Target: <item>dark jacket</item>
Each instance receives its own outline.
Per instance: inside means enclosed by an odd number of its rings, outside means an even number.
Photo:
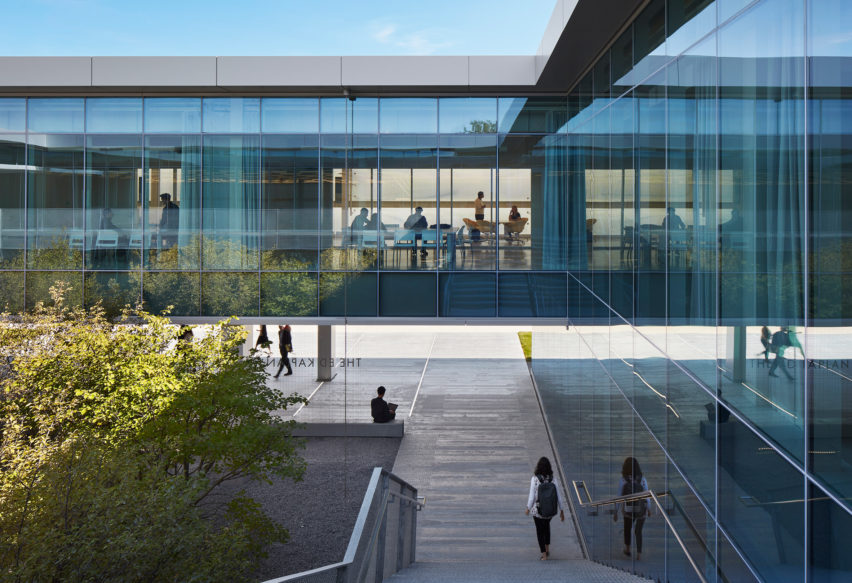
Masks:
[[[279,339],[279,349],[282,355],[285,355],[291,351],[292,351],[292,343],[291,332],[289,327],[285,327],[284,329],[279,329],[278,335]]]
[[[382,397],[378,396],[371,400],[371,413],[375,423],[384,423],[392,420],[396,417],[391,413],[387,403]]]

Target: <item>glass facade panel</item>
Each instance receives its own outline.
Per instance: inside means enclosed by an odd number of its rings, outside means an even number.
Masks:
[[[140,133],[142,129],[142,98],[87,98],[86,103],[86,131],[90,133]]]
[[[315,133],[319,131],[319,98],[264,98],[261,105],[262,121],[262,131],[269,133],[293,133],[300,134]]]
[[[485,133],[495,133],[497,129],[497,104],[495,98],[441,98],[439,102],[439,133],[474,133],[478,134]]]
[[[498,132],[503,133],[548,133],[563,130],[567,120],[567,103],[565,98],[553,97],[520,97],[516,98],[498,98]]]
[[[395,273],[382,273],[379,279],[379,316],[433,317],[437,315],[436,287],[437,283],[435,274],[419,273],[415,274]]]
[[[263,138],[261,205],[261,265],[263,270],[280,270],[287,271],[315,269],[317,265],[319,215],[318,194],[319,146],[317,134],[295,135],[268,135]]]
[[[284,314],[295,317],[317,315],[317,297],[318,289],[317,274],[313,272],[306,273],[261,273],[261,280],[260,307],[261,315],[277,315]],[[333,288],[338,287],[330,283],[326,293],[333,293]]]
[[[186,133],[199,132],[201,128],[201,98],[146,98],[144,102],[144,124],[146,132],[159,133]]]
[[[27,124],[29,132],[47,132],[68,133],[83,132],[85,116],[84,103],[84,98],[30,98],[28,102],[27,110],[28,120]]]
[[[142,231],[143,237],[142,243],[145,267],[152,269],[198,269],[200,260],[201,234],[201,186],[200,182],[201,160],[201,145],[200,135],[171,136],[146,136],[145,141],[145,155],[143,177]]]
[[[437,110],[438,100],[434,98],[382,98],[380,102],[380,131],[384,133],[407,134],[435,134],[438,130]]]
[[[85,238],[86,268],[97,270],[138,269],[141,263],[143,222],[143,215],[140,203],[142,198],[142,135],[88,135],[86,141],[86,165],[87,169],[85,219],[86,232],[91,235]]]
[[[260,219],[259,207],[260,197],[260,140],[258,136],[208,136],[204,136],[202,180],[203,209],[202,216],[203,245],[202,250],[202,264],[205,269],[258,269],[258,235]]]
[[[0,132],[23,132],[26,128],[26,99],[22,98],[0,98]]]
[[[79,269],[83,267],[83,253],[91,236],[86,230],[84,206],[84,171],[83,135],[41,134],[29,134],[28,139],[27,164],[27,264],[30,269]]]
[[[440,263],[444,254],[443,236],[450,228],[443,228],[444,220],[441,216],[437,198],[437,180],[438,144],[436,135],[395,135],[382,137],[380,153],[380,202],[378,213],[372,215],[362,234],[362,245],[366,249],[374,248],[378,255],[379,266],[386,269],[436,269]]]
[[[257,133],[260,129],[260,98],[204,98],[202,107],[203,131],[215,133]]]
[[[0,135],[0,268],[9,269],[22,269],[26,266],[24,261],[27,235],[25,209],[25,177],[26,167],[25,163],[26,151],[24,135]]]

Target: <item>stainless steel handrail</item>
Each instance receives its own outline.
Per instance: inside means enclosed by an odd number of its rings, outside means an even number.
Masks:
[[[661,503],[659,498],[652,490],[648,490],[630,495],[624,496],[620,496],[594,502],[589,494],[588,489],[583,481],[572,481],[576,496],[581,507],[598,507],[607,505],[611,505],[644,499],[649,499],[653,501],[667,525],[672,535],[680,547],[697,576],[702,583],[708,583],[706,578],[684,543],[668,516],[666,510]],[[580,488],[585,492],[587,500],[584,502],[580,494]],[[666,493],[661,496],[670,495]]]

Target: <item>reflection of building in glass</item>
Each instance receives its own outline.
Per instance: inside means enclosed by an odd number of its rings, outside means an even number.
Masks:
[[[498,323],[515,317],[534,326],[532,366],[567,478],[583,480],[596,500],[613,496],[618,469],[626,456],[639,458],[650,486],[663,497],[675,526],[708,580],[829,580],[852,576],[852,428],[852,339],[850,211],[852,8],[839,0],[653,0],[633,15],[633,3],[579,1],[573,11],[560,1],[539,57],[413,57],[403,69],[384,61],[274,59],[293,73],[283,85],[266,60],[209,58],[218,76],[179,86],[168,79],[183,67],[181,58],[128,61],[120,76],[97,57],[62,62],[74,81],[54,79],[50,61],[0,60],[0,300],[14,310],[34,306],[57,278],[72,282],[74,301],[117,306],[142,299],[153,312],[172,304],[175,320],[208,319],[225,315],[307,322],[385,321]],[[641,571],[661,580],[694,580],[684,554],[659,522],[647,521]],[[591,558],[629,569],[610,521],[580,512],[577,517]],[[791,327],[797,344],[771,349],[790,375],[770,376],[759,337],[762,328]],[[161,232],[161,193],[181,208],[176,233]],[[403,222],[419,205],[430,226],[418,237],[406,235]],[[512,205],[528,220],[517,233],[505,230]],[[363,207],[377,219],[356,233],[349,228]],[[475,221],[473,202],[478,191],[485,192],[485,219]],[[685,228],[662,225],[671,206]],[[415,72],[432,67],[439,76],[421,81]],[[114,228],[99,228],[106,207]]]

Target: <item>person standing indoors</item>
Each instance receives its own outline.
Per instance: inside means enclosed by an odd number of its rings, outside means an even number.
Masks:
[[[280,376],[283,369],[286,365],[287,371],[283,376],[288,376],[293,374],[288,355],[292,350],[292,346],[291,327],[288,325],[279,325],[278,337],[279,339],[279,349],[281,356],[280,364],[277,372],[274,376],[275,380]]]
[[[636,552],[636,559],[641,560],[642,544],[642,531],[646,517],[651,515],[648,498],[617,504],[612,520],[617,523],[619,510],[623,512],[624,529],[623,539],[624,543],[623,554],[631,557],[631,532],[635,530]],[[632,457],[628,457],[623,462],[618,490],[620,497],[647,491],[648,486],[637,460]]]
[[[177,236],[179,228],[179,206],[171,201],[171,193],[161,193],[160,198],[163,207],[159,227],[159,232],[163,246],[170,247],[177,243]]]
[[[546,560],[549,556],[549,549],[551,536],[550,527],[550,520],[558,513],[564,523],[564,502],[559,484],[555,477],[550,463],[547,457],[540,457],[530,482],[530,487],[525,514],[529,515],[532,511],[536,530],[537,539],[541,554],[540,560]]]
[[[484,192],[482,191],[477,192],[477,197],[474,202],[475,213],[474,216],[475,220],[484,220],[485,216],[484,211],[487,204],[484,200]]]

